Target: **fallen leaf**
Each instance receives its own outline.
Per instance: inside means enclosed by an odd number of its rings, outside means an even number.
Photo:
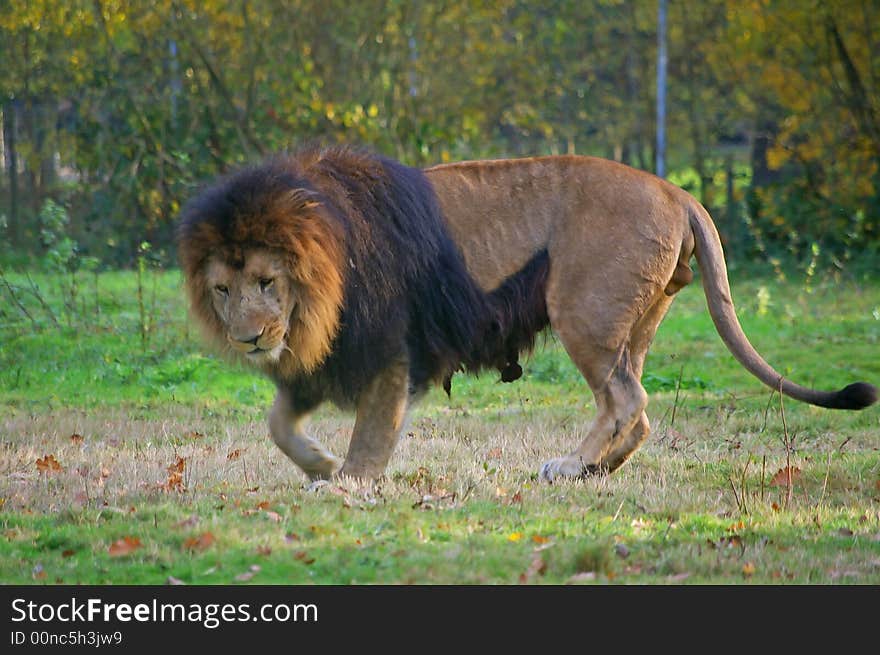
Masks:
[[[513,504],[522,503],[522,498],[521,493],[518,491],[511,497],[510,502]]]
[[[272,551],[272,548],[268,546],[258,546],[257,549],[257,554],[263,556],[267,556],[271,555]]]
[[[215,543],[215,536],[210,532],[204,532],[196,537],[192,537],[185,540],[183,545],[186,550],[195,551],[204,551]]]
[[[294,559],[301,561],[306,565],[310,565],[314,563],[315,559],[308,556],[307,552],[303,550],[294,553]]]
[[[74,555],[76,551],[72,549],[67,549],[61,552],[61,554],[63,558],[67,558],[72,556]]]
[[[77,444],[82,444],[84,441],[84,437],[77,433],[73,433],[75,434],[71,434],[69,438],[72,443]]]
[[[778,470],[771,479],[768,486],[788,486],[790,477],[792,484],[800,477],[801,471],[798,467],[789,467],[787,466]]]
[[[524,535],[520,532],[514,532],[507,536],[508,541],[513,542],[517,542],[521,540],[523,536]]]
[[[279,514],[273,511],[266,511],[265,514],[269,519],[275,522],[281,522],[284,518]]]
[[[746,562],[742,568],[742,574],[746,577],[750,577],[756,572],[756,568],[754,563],[750,562]]]
[[[531,539],[532,539],[532,541],[538,544],[544,544],[550,541],[550,538],[539,535],[533,535]]]
[[[227,461],[233,461],[238,459],[241,457],[243,450],[241,449],[234,449],[227,454]]]
[[[269,501],[262,501],[258,503],[257,503],[255,507],[259,510],[265,510],[269,509],[270,505]]]
[[[169,576],[166,580],[166,584],[169,585],[175,586],[179,585],[183,585],[187,584],[183,581],[179,579],[172,576]]]
[[[126,536],[112,543],[108,549],[108,554],[112,557],[116,557],[125,556],[142,547],[140,539],[136,537]]]
[[[775,502],[774,501],[771,505],[772,510],[775,512],[779,512],[781,509],[779,505]]]
[[[167,467],[168,477],[165,483],[160,487],[167,492],[176,491],[182,493],[185,489],[183,478],[183,474],[186,467],[186,459],[177,455],[176,461]]]
[[[62,466],[52,454],[50,454],[36,460],[36,464],[37,470],[41,473],[50,473],[59,472],[63,470]]]

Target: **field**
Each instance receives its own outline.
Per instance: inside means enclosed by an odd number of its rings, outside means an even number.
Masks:
[[[407,583],[880,584],[880,410],[834,412],[781,400],[739,368],[714,332],[698,282],[681,292],[655,341],[643,381],[651,396],[652,438],[622,470],[612,476],[546,485],[535,476],[542,462],[577,444],[593,414],[591,393],[551,335],[524,366],[526,376],[515,384],[500,384],[493,375],[454,378],[451,398],[433,391],[415,410],[383,480],[371,488],[336,481],[313,489],[268,438],[264,417],[273,396],[271,383],[211,356],[188,320],[177,272],[146,272],[140,279],[132,271],[67,277],[7,274],[0,292],[0,583],[196,584]],[[745,331],[769,362],[798,383],[831,389],[859,379],[880,383],[880,281],[869,278],[830,282],[777,281],[734,270],[734,296]],[[311,430],[342,455],[353,418],[327,405],[316,414]]]

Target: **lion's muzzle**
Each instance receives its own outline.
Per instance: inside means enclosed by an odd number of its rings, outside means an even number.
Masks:
[[[231,347],[238,352],[254,357],[258,357],[264,354],[274,356],[280,351],[283,344],[284,330],[283,326],[271,324],[265,326],[257,333],[238,334],[230,330],[227,334],[227,340]]]

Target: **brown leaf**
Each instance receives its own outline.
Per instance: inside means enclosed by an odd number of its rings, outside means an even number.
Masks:
[[[532,537],[532,541],[538,544],[544,544],[549,542],[550,538],[542,536],[543,535],[533,535]]]
[[[82,444],[84,441],[84,437],[77,433],[73,433],[75,434],[71,434],[69,438],[72,443],[77,444]]]
[[[261,510],[267,510],[270,506],[270,505],[269,501],[262,501],[258,503],[257,502],[256,509]]]
[[[184,549],[192,551],[203,551],[210,547],[215,541],[215,536],[210,532],[204,532],[198,536],[189,538],[184,541]]]
[[[50,454],[36,460],[36,464],[37,470],[41,473],[46,473],[48,474],[61,471],[64,469],[52,454]]]
[[[756,572],[756,568],[754,563],[750,562],[746,562],[742,568],[742,574],[746,577],[750,577]]]
[[[303,550],[294,553],[294,559],[301,561],[306,565],[310,565],[314,563],[315,559],[308,556],[307,552]]]
[[[778,470],[771,479],[768,486],[783,486],[787,487],[789,483],[789,474],[792,484],[800,477],[801,471],[798,467],[790,467],[786,466]]]
[[[227,461],[234,461],[240,458],[243,452],[243,449],[234,449],[227,454]]]
[[[271,555],[272,551],[272,548],[268,546],[258,546],[257,549],[257,554],[263,556],[267,556]]]
[[[775,502],[773,502],[771,506],[772,510],[775,512],[779,512],[781,509],[779,505]]]
[[[67,558],[72,556],[74,555],[76,551],[72,549],[67,549],[61,552],[61,554],[63,558]]]
[[[186,468],[186,459],[177,455],[176,461],[167,467],[168,477],[165,483],[160,487],[167,492],[176,491],[181,493],[185,491],[185,487],[183,479],[183,474]]]
[[[177,455],[176,461],[168,466],[167,470],[169,474],[178,473],[182,474],[185,470],[186,466],[186,459]]]
[[[128,555],[143,546],[140,539],[136,537],[126,536],[112,543],[108,549],[108,554],[112,557],[119,557]]]
[[[518,490],[510,499],[510,503],[513,504],[518,504],[522,503],[522,496],[521,494]]]
[[[178,473],[170,473],[165,483],[160,487],[167,492],[177,491],[182,493],[185,489],[182,475]]]

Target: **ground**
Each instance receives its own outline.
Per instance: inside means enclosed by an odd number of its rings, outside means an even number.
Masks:
[[[454,379],[451,399],[435,390],[417,407],[383,481],[371,488],[336,481],[314,489],[268,438],[265,417],[273,394],[270,383],[212,356],[187,318],[177,272],[146,274],[139,294],[134,273],[109,273],[79,278],[73,302],[68,279],[34,275],[34,282],[59,323],[56,327],[22,276],[8,276],[33,321],[7,302],[0,318],[0,582],[9,583],[221,584],[226,583],[880,583],[880,409],[839,413],[781,400],[741,370],[716,336],[698,282],[682,292],[661,328],[645,369],[654,435],[627,465],[611,476],[547,485],[536,478],[541,463],[575,447],[593,414],[591,394],[551,335],[524,366],[526,376],[515,384],[500,384],[493,375]],[[799,383],[832,389],[858,379],[880,383],[880,282],[850,279],[815,286],[736,274],[733,293],[746,334],[773,365]],[[312,430],[338,454],[344,453],[353,418],[326,405],[314,418]]]

